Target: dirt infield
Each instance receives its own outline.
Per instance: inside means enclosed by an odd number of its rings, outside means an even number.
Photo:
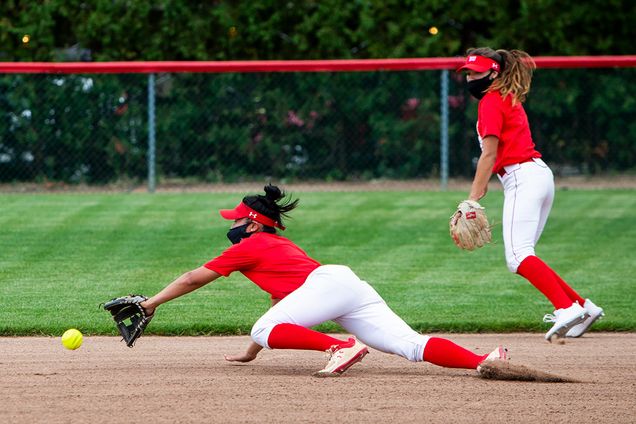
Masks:
[[[580,381],[576,383],[547,383],[485,380],[470,370],[445,369],[424,363],[414,363],[373,350],[365,359],[339,378],[321,379],[311,377],[311,373],[324,365],[325,359],[322,353],[302,351],[264,351],[254,362],[234,366],[223,359],[223,353],[241,353],[249,341],[247,337],[143,337],[132,350],[114,337],[87,337],[78,351],[64,350],[58,337],[0,338],[0,423],[271,423],[275,422],[296,423],[519,423],[524,422],[577,423],[633,423],[636,412],[636,333],[593,333],[564,344],[549,344],[538,334],[443,335],[470,349],[486,353],[499,343],[510,347],[512,362]]]

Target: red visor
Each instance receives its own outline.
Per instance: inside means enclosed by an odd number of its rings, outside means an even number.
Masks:
[[[285,227],[280,223],[256,211],[245,204],[246,203],[241,202],[233,209],[224,209],[219,211],[220,215],[224,218],[230,220],[234,220],[244,218],[248,218],[252,220],[260,223],[264,225],[272,227],[276,227],[282,230],[285,230]]]
[[[456,73],[467,69],[473,70],[477,72],[485,72],[489,70],[500,71],[500,64],[496,61],[490,58],[482,56],[476,55],[468,55],[466,59],[465,63],[460,67],[456,69]]]

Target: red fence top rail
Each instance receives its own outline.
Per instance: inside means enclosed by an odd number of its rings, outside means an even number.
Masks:
[[[133,62],[66,62],[62,63],[46,62],[0,62],[0,73],[50,73],[73,74],[126,73],[180,73],[184,72],[193,73],[260,72],[343,72],[397,70],[428,70],[455,69],[464,59],[452,58],[375,59],[347,60],[302,60],[280,61],[183,61]],[[538,68],[591,68],[636,67],[636,54],[627,56],[568,56],[538,57],[534,58]]]

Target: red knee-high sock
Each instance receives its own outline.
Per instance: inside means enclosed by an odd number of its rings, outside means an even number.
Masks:
[[[570,286],[553,270],[550,268],[551,271],[561,287],[572,301],[573,302],[578,302],[583,307],[585,300]]]
[[[272,330],[268,339],[268,344],[271,349],[291,349],[310,350],[325,351],[334,345],[345,345],[349,342],[339,340],[319,332],[294,324],[278,324]]]
[[[423,360],[439,366],[454,368],[459,368],[476,369],[479,364],[488,356],[486,355],[478,355],[446,339],[433,337],[429,339],[425,347],[423,356]]]
[[[525,278],[543,294],[554,305],[555,309],[567,308],[572,305],[573,301],[566,292],[559,282],[555,272],[546,264],[542,260],[535,256],[528,256],[522,261],[516,272]]]

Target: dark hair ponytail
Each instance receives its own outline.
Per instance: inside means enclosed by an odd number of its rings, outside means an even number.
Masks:
[[[288,213],[296,207],[299,201],[298,198],[292,201],[291,197],[287,197],[284,191],[282,191],[279,187],[269,184],[264,187],[265,195],[256,195],[244,197],[243,202],[244,203],[256,211],[268,217],[282,225],[282,217],[289,217]]]

